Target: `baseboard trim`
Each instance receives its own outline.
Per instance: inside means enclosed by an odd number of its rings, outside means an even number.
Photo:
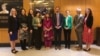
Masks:
[[[0,43],[0,47],[10,47],[10,43]],[[18,44],[17,42],[16,46],[20,46],[19,42]]]
[[[0,47],[10,47],[10,43],[0,43]],[[71,41],[71,44],[78,44],[77,41]],[[20,43],[17,43],[16,46],[20,46]],[[64,44],[64,41],[61,41],[61,44]],[[93,44],[96,44],[96,42],[95,40]],[[54,45],[54,40],[53,43]],[[42,43],[43,45],[43,42]],[[83,44],[84,44],[84,43],[83,42]]]

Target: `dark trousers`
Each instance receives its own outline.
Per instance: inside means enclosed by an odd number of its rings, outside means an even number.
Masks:
[[[42,29],[40,28],[36,29],[34,29],[33,32],[34,36],[33,34],[34,40],[34,44],[35,48],[39,50],[40,48],[41,50],[42,44],[42,37],[41,39],[42,33]]]
[[[61,33],[62,29],[55,29],[55,33],[54,31],[55,37],[55,47],[60,47],[61,45]]]
[[[70,44],[71,38],[71,29],[65,30],[67,29],[64,29],[64,33],[65,43],[65,48],[70,48]]]
[[[82,48],[82,31],[75,31],[77,36],[78,43],[80,48]]]
[[[34,40],[33,33],[29,33],[28,44],[29,48],[30,47],[34,45]]]
[[[26,39],[22,40],[20,40],[21,49],[24,50],[26,49]]]

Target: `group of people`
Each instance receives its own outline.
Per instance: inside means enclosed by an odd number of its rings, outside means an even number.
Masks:
[[[58,7],[55,8],[55,13],[51,15],[52,14],[46,13],[44,14],[46,15],[41,15],[41,13],[37,11],[38,12],[34,14],[32,9],[30,9],[28,15],[26,15],[26,10],[24,9],[23,8],[18,16],[16,9],[14,8],[11,9],[8,21],[9,24],[8,31],[10,37],[11,51],[12,53],[16,53],[19,52],[15,49],[16,43],[15,41],[18,39],[19,36],[20,41],[20,45],[22,50],[27,50],[26,45],[27,47],[27,43],[29,48],[33,48],[33,46],[38,50],[40,50],[42,46],[42,36],[44,40],[44,46],[46,47],[50,47],[51,49],[53,40],[54,42],[55,47],[56,51],[58,48],[60,51],[61,47],[61,33],[63,29],[64,33],[64,38],[65,48],[66,48],[70,49],[71,39],[71,34],[72,26],[74,25],[79,45],[77,48],[79,49],[77,50],[81,50],[83,49],[82,44],[82,40],[85,44],[86,42],[86,48],[84,48],[85,51],[89,51],[90,50],[90,46],[93,42],[92,30],[93,20],[92,12],[90,8],[87,8],[85,12],[85,15],[82,15],[81,13],[81,9],[79,8],[77,8],[76,13],[77,11],[77,16],[76,14],[73,21],[73,17],[71,15],[69,10],[67,10],[65,11],[66,15],[65,17],[61,12],[60,14],[60,8]]]

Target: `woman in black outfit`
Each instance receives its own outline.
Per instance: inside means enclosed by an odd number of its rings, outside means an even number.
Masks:
[[[24,8],[23,10],[22,8],[21,13],[19,16],[19,28],[20,26],[19,30],[22,26],[22,24],[26,24],[29,28],[29,24],[28,19],[26,14],[26,10]],[[26,39],[22,40],[20,40],[20,42],[22,50],[27,50],[26,45]]]
[[[17,12],[15,8],[12,8],[10,12],[10,14],[8,20],[9,27],[8,28],[8,32],[10,37],[10,41],[11,49],[12,49],[11,51],[12,53],[16,53],[19,52],[15,49],[16,43],[15,41],[18,39],[18,21]]]
[[[32,20],[34,17],[33,10],[31,8],[28,13],[28,19],[29,25],[30,37],[28,39],[28,44],[29,48],[33,48],[34,43],[34,39],[32,35],[33,35],[32,30],[33,32],[32,28],[33,30],[32,25]]]

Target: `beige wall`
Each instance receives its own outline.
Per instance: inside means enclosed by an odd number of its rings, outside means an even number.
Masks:
[[[58,6],[61,8],[61,12],[65,15],[65,10],[70,10],[71,12],[71,16],[72,14],[73,18],[76,13],[75,11],[77,7],[78,7],[82,8],[82,12],[84,15],[85,8],[91,8],[93,12],[94,19],[93,30],[97,27],[100,26],[100,21],[99,23],[100,19],[99,20],[100,16],[99,17],[100,13],[100,10],[99,12],[100,8],[99,6],[100,0],[55,0],[55,5],[54,3],[55,7]],[[71,34],[72,38],[70,39],[74,40],[77,40],[74,30],[74,26],[72,30],[72,36]]]
[[[100,7],[99,6],[100,0],[55,0],[54,5],[54,7],[59,6],[61,8],[61,12],[65,15],[65,10],[70,10],[73,17],[76,13],[75,11],[77,7],[78,7],[82,8],[82,12],[84,15],[85,8],[89,7],[90,8],[92,9],[94,18],[93,31],[96,27],[100,26],[100,21],[99,23],[100,19],[100,15],[99,17],[100,13]],[[0,43],[8,43],[9,42],[9,38],[7,29],[3,28],[4,29],[0,29]],[[27,12],[28,12],[28,11],[30,7],[30,3],[29,5],[30,0],[23,0],[24,4],[23,5]],[[74,40],[77,40],[76,37],[74,30],[74,26],[72,30],[72,36],[71,34],[72,38],[70,39]],[[62,35],[62,40],[63,38],[63,37]],[[63,35],[63,33],[61,34]]]

